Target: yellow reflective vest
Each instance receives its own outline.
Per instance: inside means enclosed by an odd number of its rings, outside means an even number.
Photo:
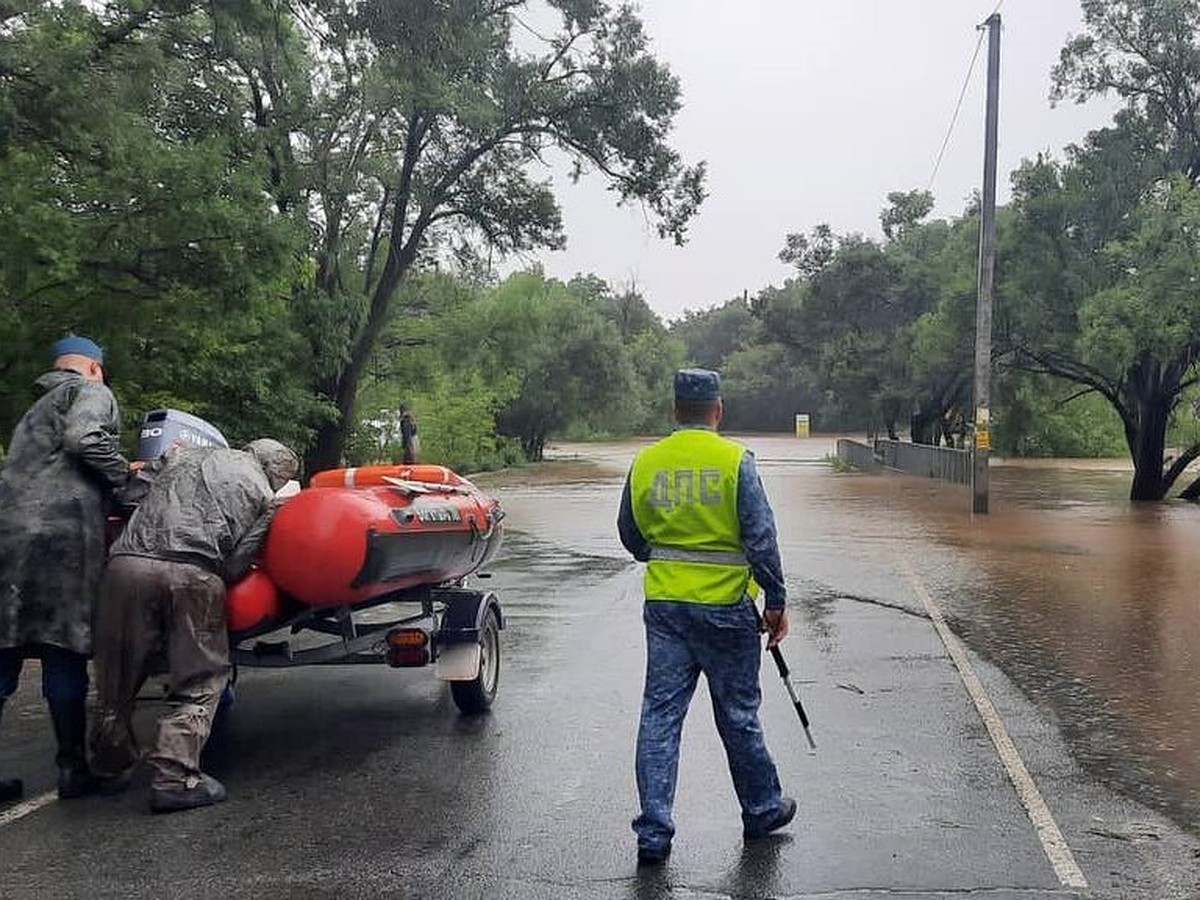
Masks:
[[[758,593],[741,546],[737,504],[739,469],[745,448],[707,429],[685,428],[637,453],[629,477],[631,506],[635,523],[651,547],[644,580],[645,599],[722,605],[737,603],[747,593],[754,597]]]

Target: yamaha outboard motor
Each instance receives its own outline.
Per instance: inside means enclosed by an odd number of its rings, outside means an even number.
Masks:
[[[136,459],[150,461],[158,458],[174,447],[205,447],[228,448],[228,443],[218,428],[198,417],[175,409],[159,409],[146,413],[139,434]]]

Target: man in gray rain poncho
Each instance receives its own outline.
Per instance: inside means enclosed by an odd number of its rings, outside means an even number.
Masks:
[[[119,451],[119,408],[105,381],[103,350],[93,341],[82,336],[69,336],[53,345],[54,368],[35,382],[42,394],[17,424],[0,477],[0,709],[16,688],[25,658],[40,659],[43,688],[57,740],[58,790],[60,798],[80,797],[96,787],[85,761],[87,658],[91,652],[93,606],[100,587],[105,557],[105,510],[113,492],[125,487],[131,466]],[[18,779],[0,780],[0,802],[21,797],[23,786]]]
[[[172,709],[159,720],[156,744],[147,757],[152,767],[151,810],[169,812],[210,805],[226,798],[224,786],[200,769],[200,755],[210,733],[219,700],[229,680],[230,664],[224,605],[225,585],[239,579],[249,568],[277,508],[276,491],[297,474],[299,464],[295,453],[275,440],[260,438],[241,450],[203,448],[174,450],[158,463],[151,486],[112,548],[96,619],[96,669],[98,708],[92,743],[96,773],[119,782],[137,760],[131,728],[132,709],[152,655],[165,650]]]

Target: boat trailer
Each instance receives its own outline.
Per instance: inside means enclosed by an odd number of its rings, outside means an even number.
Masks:
[[[297,606],[291,618],[271,620],[246,631],[230,633],[231,658],[234,668],[281,668],[316,665],[385,664],[397,668],[415,668],[435,665],[437,678],[449,682],[455,704],[465,715],[487,712],[497,693],[500,663],[499,631],[505,626],[500,606],[494,592],[469,589],[459,582],[447,585],[421,585],[378,596],[352,605],[324,607]]]

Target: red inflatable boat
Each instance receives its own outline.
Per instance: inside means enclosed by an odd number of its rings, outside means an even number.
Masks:
[[[273,519],[258,570],[228,590],[227,607],[230,629],[237,632],[281,616],[289,600],[305,607],[350,606],[418,585],[437,585],[457,581],[482,567],[501,545],[503,514],[498,503],[467,480],[442,466],[376,466],[317,473],[308,487],[286,501]]]
[[[498,503],[461,476],[442,466],[412,465],[330,470],[313,476],[308,487],[286,501],[275,516],[256,568],[226,591],[231,660],[235,667],[276,668],[315,665],[377,663],[399,669],[429,667],[449,686],[454,702],[465,715],[488,711],[498,688],[503,614],[496,594],[467,585],[463,579],[483,566],[500,547],[503,515]],[[155,460],[176,444],[226,445],[217,428],[177,409],[148,413],[142,427],[137,458]],[[109,522],[114,535],[121,525],[120,519]]]

